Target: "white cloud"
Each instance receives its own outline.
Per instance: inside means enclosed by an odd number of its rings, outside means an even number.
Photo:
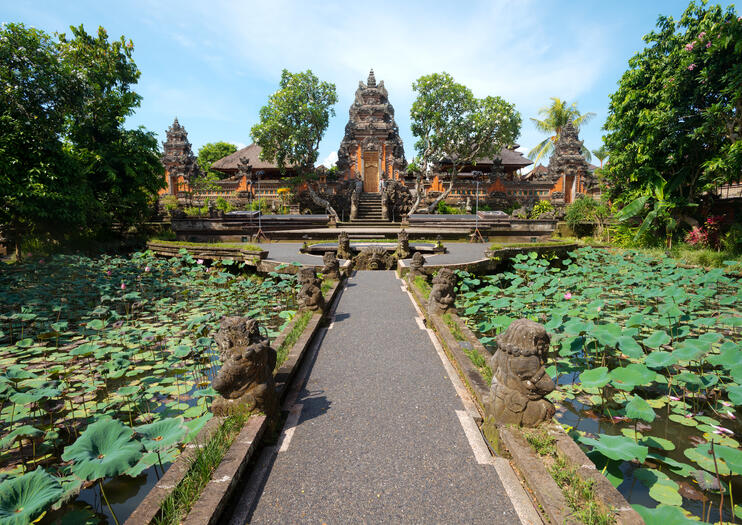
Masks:
[[[516,104],[524,119],[520,143],[530,147],[543,138],[528,120],[554,96],[573,101],[588,93],[605,69],[611,37],[609,32],[578,17],[556,17],[562,4],[548,5],[530,0],[515,2],[504,0],[467,2],[465,8],[454,2],[421,2],[407,3],[377,0],[373,5],[335,1],[309,2],[278,0],[267,2],[245,2],[216,0],[211,2],[193,2],[184,9],[173,10],[152,9],[153,14],[188,37],[179,37],[184,50],[191,50],[195,41],[209,44],[200,50],[214,58],[211,68],[229,68],[234,82],[259,82],[275,86],[283,68],[295,71],[311,68],[320,78],[336,83],[339,97],[337,112],[320,151],[322,157],[337,148],[358,81],[366,78],[369,68],[374,67],[377,80],[385,80],[409,158],[413,153],[413,142],[409,127],[409,108],[414,98],[410,84],[421,75],[446,70],[458,81],[470,87],[477,96],[498,95]],[[259,108],[265,100],[244,100],[245,104]]]
[[[336,151],[331,151],[321,164],[322,165],[329,169],[330,168],[334,166],[337,162],[338,158],[338,155]]]

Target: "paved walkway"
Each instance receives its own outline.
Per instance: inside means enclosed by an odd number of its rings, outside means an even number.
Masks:
[[[448,371],[441,357],[394,272],[358,272],[350,278],[319,348],[306,364],[308,379],[286,400],[289,416],[278,444],[263,451],[234,509],[231,523],[489,523],[516,524],[521,522],[507,494],[521,488],[511,473],[506,491],[498,475],[505,460],[492,458],[461,397],[450,376],[455,374],[448,364]]]
[[[484,253],[490,244],[474,243],[465,243],[443,242],[449,253],[437,255],[425,255],[428,264],[447,264],[471,262],[485,258]],[[323,265],[322,257],[318,255],[301,254],[299,250],[303,244],[299,242],[277,242],[275,243],[262,243],[258,245],[269,252],[268,259],[283,262],[297,262],[309,265]]]

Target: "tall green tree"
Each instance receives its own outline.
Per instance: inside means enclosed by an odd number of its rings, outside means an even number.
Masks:
[[[528,153],[528,157],[536,163],[543,158],[549,156],[553,150],[563,128],[569,120],[572,120],[574,126],[578,129],[595,117],[595,113],[591,112],[581,114],[578,109],[576,102],[569,104],[566,101],[556,97],[551,97],[552,102],[550,105],[540,109],[539,113],[544,119],[530,118],[541,132],[551,134]],[[589,162],[591,158],[589,149],[583,146],[582,153]]]
[[[603,163],[606,158],[608,158],[609,154],[607,149],[605,145],[602,145],[597,149],[592,150],[592,154],[599,160],[601,170],[603,167]]]
[[[496,96],[490,96],[480,99],[476,98],[467,87],[456,82],[450,74],[444,72],[422,76],[413,83],[413,90],[418,94],[411,108],[411,126],[413,134],[418,139],[415,145],[417,156],[412,165],[417,166],[416,199],[409,213],[414,213],[419,205],[422,195],[422,178],[433,166],[444,162],[449,166],[448,187],[428,208],[428,213],[433,213],[439,203],[448,196],[453,188],[460,169],[465,165],[475,163],[478,158],[492,157],[499,154],[502,148],[513,144],[520,132],[521,118],[514,105]]]
[[[251,128],[252,139],[262,148],[261,159],[270,162],[275,162],[284,174],[289,166],[297,172],[299,181],[306,181],[312,199],[318,205],[327,210],[328,214],[336,217],[337,213],[327,201],[319,197],[312,186],[311,180],[315,172],[315,164],[317,160],[319,144],[328,126],[330,117],[336,115],[333,107],[337,102],[336,88],[334,84],[320,80],[311,70],[297,73],[292,73],[285,69],[282,72],[279,89],[271,95],[266,105],[260,109],[260,122]]]
[[[196,192],[212,191],[220,188],[216,182],[226,177],[223,173],[211,169],[211,165],[215,162],[237,151],[237,147],[233,144],[222,141],[204,144],[199,150],[197,160],[200,170],[198,176],[192,177],[190,181],[190,187]]]
[[[156,192],[164,183],[155,136],[142,129],[126,130],[122,124],[140,103],[140,97],[130,89],[140,75],[132,59],[133,44],[124,40],[110,42],[102,27],[96,36],[87,35],[82,27],[71,28],[72,38],[59,34],[56,41],[43,32],[20,24],[9,24],[0,29],[0,220],[4,233],[17,248],[24,236],[52,236],[59,239],[67,235],[89,234],[118,222],[126,226],[144,217]]]
[[[738,179],[742,168],[742,25],[734,9],[691,2],[679,20],[664,16],[659,17],[656,29],[645,36],[646,47],[629,60],[629,68],[622,76],[618,89],[611,97],[607,122],[605,143],[611,153],[611,162],[604,171],[613,198],[625,202],[641,198],[652,216],[656,204],[680,217],[685,206],[694,203],[700,195],[717,185]],[[661,200],[656,194],[656,188],[662,188]]]

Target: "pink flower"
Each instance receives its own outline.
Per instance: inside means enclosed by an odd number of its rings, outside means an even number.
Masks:
[[[731,407],[733,405],[729,402],[725,401],[721,400],[723,401],[720,401],[721,404],[727,407]]]
[[[624,421],[628,420],[628,417],[624,416],[612,416],[611,418],[613,422],[617,422]]]
[[[689,418],[693,418],[693,414],[691,413],[687,414],[686,413],[685,418],[691,419]]]
[[[146,272],[150,272],[150,267],[148,266],[146,266],[144,270]]]
[[[668,396],[669,399],[673,401],[680,401],[680,398],[676,396],[670,396],[672,395]]]
[[[110,276],[111,275],[111,271],[109,270],[107,270],[106,273],[107,276]]]
[[[196,261],[199,265],[203,264],[204,260],[203,259],[199,259]]]
[[[692,42],[685,45],[685,50],[688,51],[692,51],[694,47],[694,42]]]
[[[693,63],[689,65],[687,69],[691,71],[695,69],[697,67],[695,63]]]
[[[715,430],[714,434],[715,433],[725,433],[729,435],[734,435],[734,432],[727,428],[715,425],[711,425]]]
[[[571,292],[568,292],[564,294],[564,299],[567,300],[571,299],[572,297],[572,296]]]
[[[727,411],[727,416],[728,414],[729,418],[735,420],[736,418],[736,417],[731,411]]]
[[[122,281],[120,288],[122,289],[120,290],[125,290],[126,288],[125,282],[124,284]]]
[[[602,308],[603,307],[599,306],[597,308],[597,312],[601,312]]]
[[[210,270],[210,268],[206,268],[205,271],[207,274]]]
[[[698,36],[699,39],[703,39],[706,35],[706,32],[704,31],[702,31]]]
[[[711,41],[707,42],[706,47],[707,49],[711,47],[711,42],[709,42]]]

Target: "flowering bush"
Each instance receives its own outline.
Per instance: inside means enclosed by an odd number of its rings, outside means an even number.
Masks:
[[[685,242],[696,247],[707,247],[719,250],[721,246],[720,239],[721,228],[725,220],[725,216],[709,216],[702,227],[695,227],[685,236]]]

